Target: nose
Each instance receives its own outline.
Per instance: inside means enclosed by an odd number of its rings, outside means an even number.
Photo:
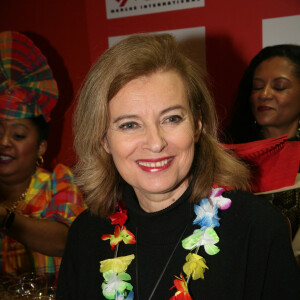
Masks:
[[[9,136],[7,135],[9,134],[4,133],[0,133],[0,147],[5,148],[10,146],[11,145]]]
[[[273,96],[272,89],[270,85],[265,85],[265,86],[261,91],[259,95],[259,98],[263,100],[267,100],[272,98]]]
[[[164,134],[162,130],[159,126],[151,126],[150,128],[148,127],[146,131],[145,137],[145,141],[143,145],[143,149],[148,150],[155,153],[159,153],[166,147],[167,143],[164,137]]]

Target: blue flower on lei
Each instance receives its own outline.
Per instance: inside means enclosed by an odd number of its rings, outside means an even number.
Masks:
[[[118,292],[116,293],[116,297],[115,300],[132,300],[134,299],[134,295],[133,291],[130,291],[128,295],[127,296],[126,298],[124,295],[125,294],[121,294]]]
[[[216,227],[220,226],[218,214],[218,207],[214,205],[210,202],[208,198],[204,198],[203,200],[202,198],[200,205],[194,205],[194,211],[196,215],[196,217],[194,221],[193,222],[194,225],[199,225],[201,228],[201,230],[204,230],[209,227]]]

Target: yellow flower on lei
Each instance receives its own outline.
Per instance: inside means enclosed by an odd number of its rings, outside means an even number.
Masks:
[[[100,272],[103,273],[104,273],[111,270],[112,271],[113,271],[116,273],[121,273],[126,271],[128,269],[127,268],[135,257],[134,254],[126,256],[118,257],[111,259],[100,261]]]
[[[196,280],[200,278],[204,279],[204,274],[205,268],[208,269],[208,268],[205,263],[206,262],[205,259],[197,254],[193,253],[189,253],[186,257],[186,262],[183,267],[183,270],[187,276],[192,276],[193,280]]]

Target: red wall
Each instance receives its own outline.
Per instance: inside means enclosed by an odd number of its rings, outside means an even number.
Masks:
[[[58,82],[60,93],[59,101],[52,115],[52,127],[48,149],[48,165],[60,162],[70,165],[75,161],[75,156],[72,146],[72,136],[71,123],[74,100],[82,82],[92,63],[108,48],[108,36],[125,35],[138,32],[150,32],[204,26],[206,31],[206,55],[207,69],[212,81],[218,114],[221,122],[225,124],[228,120],[228,112],[233,101],[238,82],[248,62],[262,48],[262,19],[296,15],[300,15],[300,0],[254,0],[250,1],[232,0],[205,0],[205,7],[116,19],[106,20],[105,0],[25,0],[12,0],[1,3],[0,18],[0,31],[7,30],[15,30],[25,33],[31,38],[47,57]]]

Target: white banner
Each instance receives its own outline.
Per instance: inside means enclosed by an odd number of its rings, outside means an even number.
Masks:
[[[119,18],[132,16],[149,14],[163,12],[193,8],[199,7],[203,7],[205,5],[204,0],[106,0],[106,7],[107,19]]]
[[[263,47],[270,46],[278,44],[296,44],[300,45],[300,37],[299,33],[300,27],[300,15],[295,15],[293,16],[281,17],[277,18],[263,19],[262,23],[263,35]]]

